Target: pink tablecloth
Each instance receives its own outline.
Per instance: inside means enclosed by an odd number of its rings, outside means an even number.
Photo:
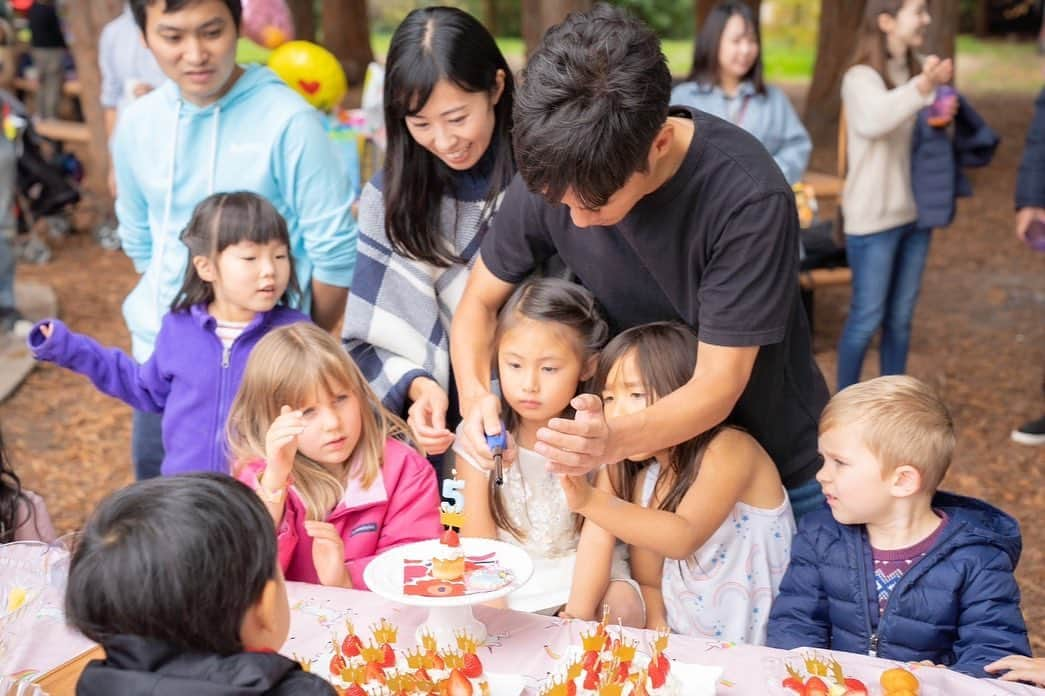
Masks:
[[[47,588],[31,606],[25,618],[0,635],[0,675],[13,676],[21,680],[32,681],[44,673],[93,647],[94,643],[66,626],[61,594],[54,588]]]
[[[329,657],[331,636],[345,637],[345,620],[351,621],[364,639],[369,638],[369,626],[384,617],[400,628],[397,648],[406,649],[414,647],[414,629],[425,620],[427,609],[397,605],[370,593],[288,582],[292,611],[291,634],[282,652],[291,657],[315,660],[314,671],[325,674],[326,666],[319,663],[321,656]],[[476,617],[486,624],[490,636],[480,656],[488,672],[523,674],[527,687],[523,693],[531,696],[557,663],[557,659],[571,643],[579,645],[579,633],[592,630],[590,624],[511,611],[477,607]],[[773,694],[785,675],[785,664],[801,667],[803,658],[813,651],[783,651],[672,635],[667,653],[679,662],[720,666],[725,668],[716,692],[720,696]],[[1041,696],[1045,690],[988,679],[976,679],[943,669],[920,667],[914,670],[921,683],[921,696],[946,696],[1020,694]],[[881,694],[877,678],[886,669],[900,664],[848,653],[817,650],[819,656],[838,659],[847,675],[865,681],[875,694]],[[628,634],[646,644],[651,639],[645,632],[628,630]]]
[[[399,627],[398,649],[414,647],[413,631],[426,618],[427,610],[390,603],[371,593],[298,583],[288,583],[292,611],[290,636],[282,652],[290,657],[315,660],[314,671],[322,673],[326,669],[319,658],[330,655],[330,638],[344,638],[346,620],[351,621],[364,638],[369,638],[369,626],[384,617]],[[490,636],[480,655],[488,671],[524,675],[527,696],[535,694],[538,686],[554,667],[568,645],[579,643],[578,634],[591,628],[589,624],[510,611],[478,607],[475,615],[486,624]],[[773,694],[783,677],[784,665],[789,663],[799,667],[808,651],[782,651],[672,635],[667,654],[681,662],[721,666],[724,670],[716,692],[720,696]],[[38,607],[31,625],[10,640],[0,659],[0,674],[16,674],[30,680],[92,647],[89,641],[65,627],[58,597],[49,597]],[[915,668],[922,685],[921,696],[988,696],[1018,694],[1042,696],[1045,690],[988,679],[973,679],[945,669]],[[872,694],[879,694],[878,675],[896,663],[847,653],[816,651],[820,656],[836,658],[848,674],[872,686]],[[642,631],[626,631],[646,644],[650,640]]]

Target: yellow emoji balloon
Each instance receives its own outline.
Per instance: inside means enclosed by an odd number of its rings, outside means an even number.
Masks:
[[[303,96],[310,104],[324,112],[329,111],[341,101],[347,91],[347,81],[343,70],[335,56],[323,47],[307,41],[297,40],[284,43],[273,51],[267,65],[293,89]]]

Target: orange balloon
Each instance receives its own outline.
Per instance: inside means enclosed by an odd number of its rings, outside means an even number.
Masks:
[[[880,678],[880,683],[886,693],[892,696],[907,696],[907,694],[917,695],[919,688],[919,684],[918,680],[913,673],[906,669],[902,668],[894,668],[884,671]]]

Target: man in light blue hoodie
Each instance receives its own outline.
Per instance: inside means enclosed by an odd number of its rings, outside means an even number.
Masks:
[[[131,104],[122,115],[113,140],[118,195],[116,209],[123,248],[143,276],[122,306],[137,361],[148,359],[161,321],[180,286],[187,261],[187,250],[178,238],[196,204],[213,191],[249,190],[266,197],[287,220],[295,269],[304,296],[300,307],[322,327],[332,330],[342,316],[354,266],[356,250],[356,225],[351,215],[349,183],[332,152],[318,113],[266,67],[240,67],[234,60],[242,11],[240,0],[130,0],[133,15],[168,82]],[[163,455],[158,416],[135,412],[132,452],[138,479],[158,474]]]

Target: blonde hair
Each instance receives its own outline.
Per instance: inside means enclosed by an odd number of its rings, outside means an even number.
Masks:
[[[237,465],[266,456],[265,445],[267,431],[285,404],[294,408],[312,398],[321,387],[332,394],[347,390],[359,399],[362,425],[360,439],[353,453],[336,475],[298,451],[293,465],[294,485],[306,508],[309,519],[323,520],[344,494],[344,483],[349,475],[359,479],[363,488],[369,487],[380,473],[384,444],[388,437],[412,439],[409,426],[383,406],[357,367],[337,340],[324,330],[308,322],[301,322],[274,329],[261,339],[251,352],[227,422],[227,437]],[[356,470],[348,471],[350,463],[358,458],[360,463]]]
[[[953,421],[947,406],[935,391],[922,381],[908,376],[885,376],[852,385],[836,394],[828,403],[822,414],[819,426],[820,435],[838,426],[861,425],[864,443],[881,464],[885,475],[901,465],[910,465],[921,473],[923,491],[935,491],[949,468],[956,442]]]

